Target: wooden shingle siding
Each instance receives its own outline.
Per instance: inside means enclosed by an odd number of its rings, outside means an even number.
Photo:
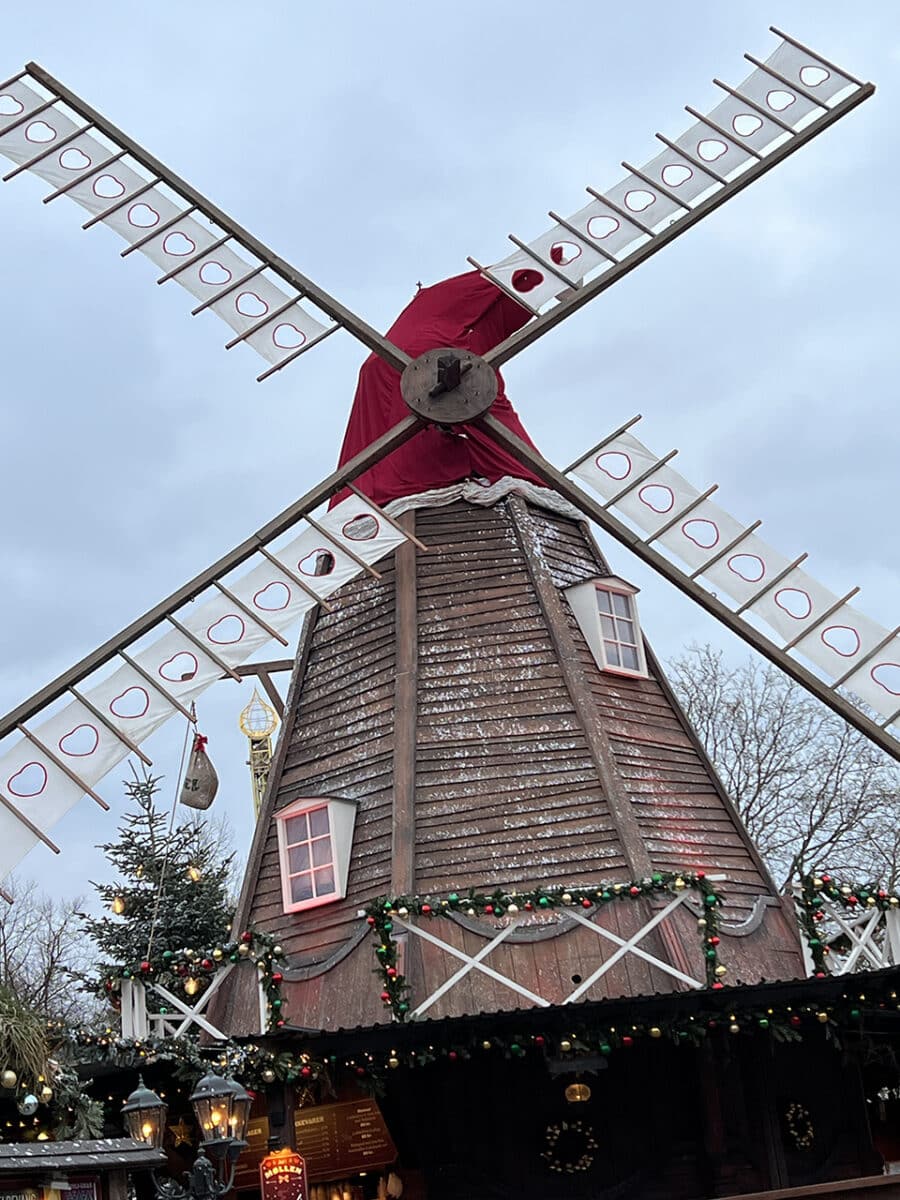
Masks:
[[[610,572],[583,524],[510,498],[487,510],[462,503],[415,511],[415,533],[430,548],[403,566],[406,642],[398,659],[395,559],[379,564],[383,579],[359,578],[336,593],[336,610],[311,619],[301,643],[287,720],[254,844],[240,922],[274,933],[288,954],[287,1000],[291,1024],[331,1028],[383,1022],[370,935],[341,957],[360,931],[359,908],[391,889],[395,849],[407,856],[401,871],[419,894],[628,880],[639,869],[720,871],[727,875],[725,920],[739,923],[754,913],[758,897],[771,898],[764,922],[748,936],[723,934],[723,958],[734,963],[735,980],[800,974],[797,940],[772,893],[772,884],[649,653],[650,679],[619,676],[600,671],[564,598],[564,588]],[[346,900],[287,915],[283,912],[274,814],[300,796],[352,798],[358,809]],[[577,926],[557,938],[498,946],[490,964],[557,1004],[615,950],[615,945]],[[429,1011],[429,1016],[495,1011],[529,1004],[496,981],[473,972]],[[626,955],[591,989],[586,998],[663,992],[679,985],[656,968]],[[651,935],[643,946],[662,959],[701,971],[695,917],[684,910]],[[411,938],[406,968],[419,1001],[460,965],[443,950]],[[643,902],[609,905],[596,919],[627,939],[653,914]],[[471,955],[499,928],[486,920],[482,934],[439,920],[433,932]],[[225,1023],[246,1027],[250,1000],[235,992]],[[394,787],[402,740],[407,750],[396,788],[407,796],[406,825],[398,824]],[[398,705],[397,661],[406,661],[406,700]],[[315,976],[290,981],[290,967]]]

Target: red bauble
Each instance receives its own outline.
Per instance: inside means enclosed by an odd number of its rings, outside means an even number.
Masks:
[[[140,970],[145,973],[151,971],[151,964],[148,960],[143,960],[140,965]]]
[[[793,1014],[790,1019],[790,1023],[792,1027],[799,1027],[802,1023],[801,1019],[799,1015]]]
[[[365,1068],[361,1066],[355,1068],[355,1072],[358,1077],[363,1077],[366,1073]]]
[[[709,938],[709,942],[712,946],[716,946],[720,944],[720,938],[715,935]]]
[[[273,972],[271,978],[273,983],[278,984],[282,982],[284,977],[281,972]]]
[[[699,870],[696,874],[696,878],[699,880],[705,879],[705,872]]]
[[[374,926],[376,922],[375,921],[375,917],[370,915],[366,919],[368,926]]]
[[[534,1038],[534,1044],[540,1047],[544,1045],[545,1040],[543,1036],[537,1034]]]
[[[634,1040],[631,1036],[627,1035],[621,1038],[623,1047],[629,1047],[633,1046]]]
[[[533,911],[533,905],[530,901],[526,901],[523,908],[527,911]]]
[[[205,970],[211,970],[213,966],[212,960],[205,958],[201,962],[201,967]]]
[[[630,895],[634,897],[640,895],[640,888],[633,885],[629,890]]]
[[[398,973],[396,967],[388,967],[386,970],[386,975],[390,978],[395,978]]]
[[[309,1078],[312,1074],[312,1069],[308,1066],[302,1067],[300,1072],[301,1076],[305,1078]]]
[[[712,984],[713,990],[722,990],[724,986],[722,982],[717,981]]]
[[[589,899],[585,898],[581,902],[583,908],[588,909],[592,907],[592,903]]]
[[[449,1051],[447,1056],[450,1061],[456,1061],[458,1057],[457,1051]]]
[[[431,913],[433,908],[428,904],[423,904],[421,908],[422,914],[427,915]]]
[[[389,1003],[391,999],[390,993],[384,990],[381,994],[381,1000],[386,1003]]]
[[[851,895],[847,898],[848,904],[852,905],[856,905],[859,901],[855,895]]]
[[[494,911],[494,906],[491,904],[486,904],[484,910],[485,914],[491,915]]]
[[[246,931],[241,934],[240,939],[243,943],[248,943],[252,942],[253,936],[250,931]]]

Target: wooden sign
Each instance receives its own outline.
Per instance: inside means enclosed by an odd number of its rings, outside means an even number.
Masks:
[[[295,1144],[306,1160],[310,1181],[323,1181],[346,1177],[357,1172],[392,1164],[396,1160],[397,1151],[378,1106],[372,1098],[362,1098],[356,1101],[302,1108],[295,1112]]]
[[[238,1190],[247,1189],[256,1189],[259,1185],[259,1167],[268,1152],[269,1121],[267,1116],[251,1116],[246,1134],[247,1148],[243,1151],[238,1159],[233,1187]]]
[[[308,1200],[306,1163],[301,1155],[288,1149],[281,1149],[268,1154],[262,1161],[259,1168],[259,1181],[262,1200]]]

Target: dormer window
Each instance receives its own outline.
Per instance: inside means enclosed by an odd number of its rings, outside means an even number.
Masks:
[[[276,814],[282,889],[283,907],[285,912],[299,911],[331,902],[345,897],[356,810],[354,802],[330,798],[303,798],[294,801]]]
[[[636,676],[646,676],[647,670],[635,599],[638,589],[616,577],[588,580],[566,590],[566,597],[597,663],[602,670]]]

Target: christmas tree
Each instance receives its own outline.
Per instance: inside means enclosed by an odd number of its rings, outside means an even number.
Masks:
[[[140,964],[155,961],[154,979],[169,987],[175,978],[163,965],[187,947],[200,950],[219,945],[228,938],[233,904],[229,891],[233,854],[224,854],[219,839],[199,819],[176,825],[155,803],[160,781],[144,772],[125,784],[132,807],[120,823],[118,840],[100,846],[118,875],[113,883],[92,883],[108,911],[101,917],[86,918],[84,926],[102,957],[95,977],[83,979],[85,989],[100,994],[111,992],[111,981],[140,970]]]

